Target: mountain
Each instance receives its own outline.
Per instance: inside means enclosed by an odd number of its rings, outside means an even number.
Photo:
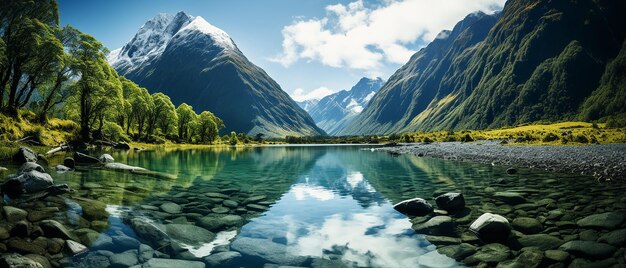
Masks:
[[[367,107],[369,102],[382,86],[385,81],[381,78],[371,79],[367,78],[362,78],[349,91],[343,90],[327,96],[318,101],[315,105],[311,106],[307,111],[311,116],[318,126],[331,135],[335,135],[351,122],[354,117],[363,111],[364,108]]]
[[[296,102],[298,105],[300,107],[306,111],[308,111],[307,112],[319,102],[320,101],[316,99],[312,99],[310,100],[296,101]]]
[[[174,104],[178,105],[184,102],[192,106],[196,112],[208,110],[224,120],[226,126],[222,133],[243,132],[253,135],[261,133],[268,137],[325,135],[323,131],[317,127],[309,115],[295,103],[267,73],[247,59],[227,33],[209,23],[200,16],[194,17],[180,12],[174,15],[160,14],[144,24],[130,41],[121,48],[112,51],[108,56],[108,61],[120,74],[153,92],[162,92],[170,96]]]
[[[376,134],[448,129],[474,129],[491,128],[537,121],[550,121],[583,119],[592,120],[624,113],[626,102],[623,46],[626,33],[626,2],[605,0],[568,0],[560,1],[538,0],[534,1],[508,0],[501,13],[489,15],[482,13],[471,14],[456,25],[452,31],[444,31],[430,44],[413,55],[407,63],[394,73],[364,111],[339,134]]]

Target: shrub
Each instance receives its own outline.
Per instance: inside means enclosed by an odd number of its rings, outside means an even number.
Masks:
[[[588,138],[584,135],[576,135],[574,139],[575,142],[582,143],[589,143],[589,142]]]
[[[462,142],[471,142],[475,140],[469,135],[471,134],[465,134],[461,139]]]
[[[116,123],[107,121],[108,122],[105,122],[102,130],[102,134],[109,139],[113,141],[125,141],[129,143],[130,139],[126,134],[122,128],[118,125]]]
[[[548,133],[547,135],[543,137],[542,141],[545,142],[550,142],[557,141],[559,138],[556,134],[552,133]]]

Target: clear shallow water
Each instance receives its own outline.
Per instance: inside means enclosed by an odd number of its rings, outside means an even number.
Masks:
[[[474,219],[483,212],[494,212],[509,216],[536,216],[544,211],[535,207],[515,207],[493,199],[493,191],[520,191],[533,203],[548,198],[556,200],[571,220],[590,213],[624,209],[618,187],[597,184],[588,178],[569,175],[548,174],[523,170],[515,176],[505,176],[505,168],[424,158],[406,155],[394,157],[384,152],[366,150],[361,146],[278,146],[258,148],[222,148],[195,150],[123,151],[108,151],[119,162],[173,175],[174,179],[86,168],[62,174],[50,171],[56,183],[68,183],[76,192],[63,199],[48,200],[43,206],[59,206],[61,211],[52,218],[66,225],[76,233],[96,232],[100,234],[98,238],[126,236],[138,239],[142,237],[131,223],[133,219],[141,219],[163,227],[173,224],[199,225],[217,234],[217,239],[211,241],[188,241],[184,238],[176,238],[189,253],[176,249],[154,247],[174,258],[197,260],[213,251],[235,250],[242,253],[245,266],[260,267],[267,263],[308,266],[320,263],[320,259],[338,260],[348,265],[386,267],[417,267],[421,265],[444,267],[463,266],[452,259],[438,253],[425,236],[414,232],[407,217],[393,210],[392,204],[413,197],[431,198],[440,192],[457,191],[463,192],[473,213],[468,217]],[[237,214],[243,221],[232,226],[206,227],[203,218],[220,217]],[[161,206],[165,203],[178,203],[180,211],[168,214]],[[106,207],[90,210],[83,199],[100,201]],[[92,251],[104,249],[120,255],[122,249],[115,242],[112,248],[92,247]],[[65,259],[58,262],[76,266],[85,265],[85,258],[77,258],[69,262]],[[230,200],[239,203],[234,207],[227,207],[223,200]],[[82,235],[80,241],[89,246],[93,241]],[[63,157],[51,158],[51,166],[61,162]],[[258,196],[263,196],[259,200],[245,201]],[[505,177],[506,185],[497,180]]]

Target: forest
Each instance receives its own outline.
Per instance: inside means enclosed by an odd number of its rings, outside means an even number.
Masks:
[[[154,143],[161,143],[167,140],[180,143],[193,143],[212,144],[219,139],[218,131],[226,126],[222,120],[208,110],[197,114],[191,106],[184,103],[176,107],[167,95],[160,93],[150,94],[148,90],[121,76],[110,66],[106,59],[109,50],[93,37],[69,25],[60,27],[57,0],[27,1],[2,0],[0,14],[0,131],[0,140],[9,141],[26,138],[31,133],[33,142],[43,144],[41,136],[56,125],[62,125],[62,130],[70,133],[70,138],[77,141],[88,142],[96,140],[127,141],[138,141]],[[229,136],[225,136],[226,142],[232,143]]]

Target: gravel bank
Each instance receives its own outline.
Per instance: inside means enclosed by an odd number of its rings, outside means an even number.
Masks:
[[[469,143],[453,142],[422,144],[408,144],[403,146],[382,148],[380,149],[403,154],[412,154],[421,156],[453,160],[485,163],[517,167],[525,167],[542,169],[550,171],[573,173],[592,176],[602,181],[609,180],[619,180],[624,181],[626,177],[626,144],[610,144],[583,146],[528,146],[502,145],[494,141],[479,141]]]

